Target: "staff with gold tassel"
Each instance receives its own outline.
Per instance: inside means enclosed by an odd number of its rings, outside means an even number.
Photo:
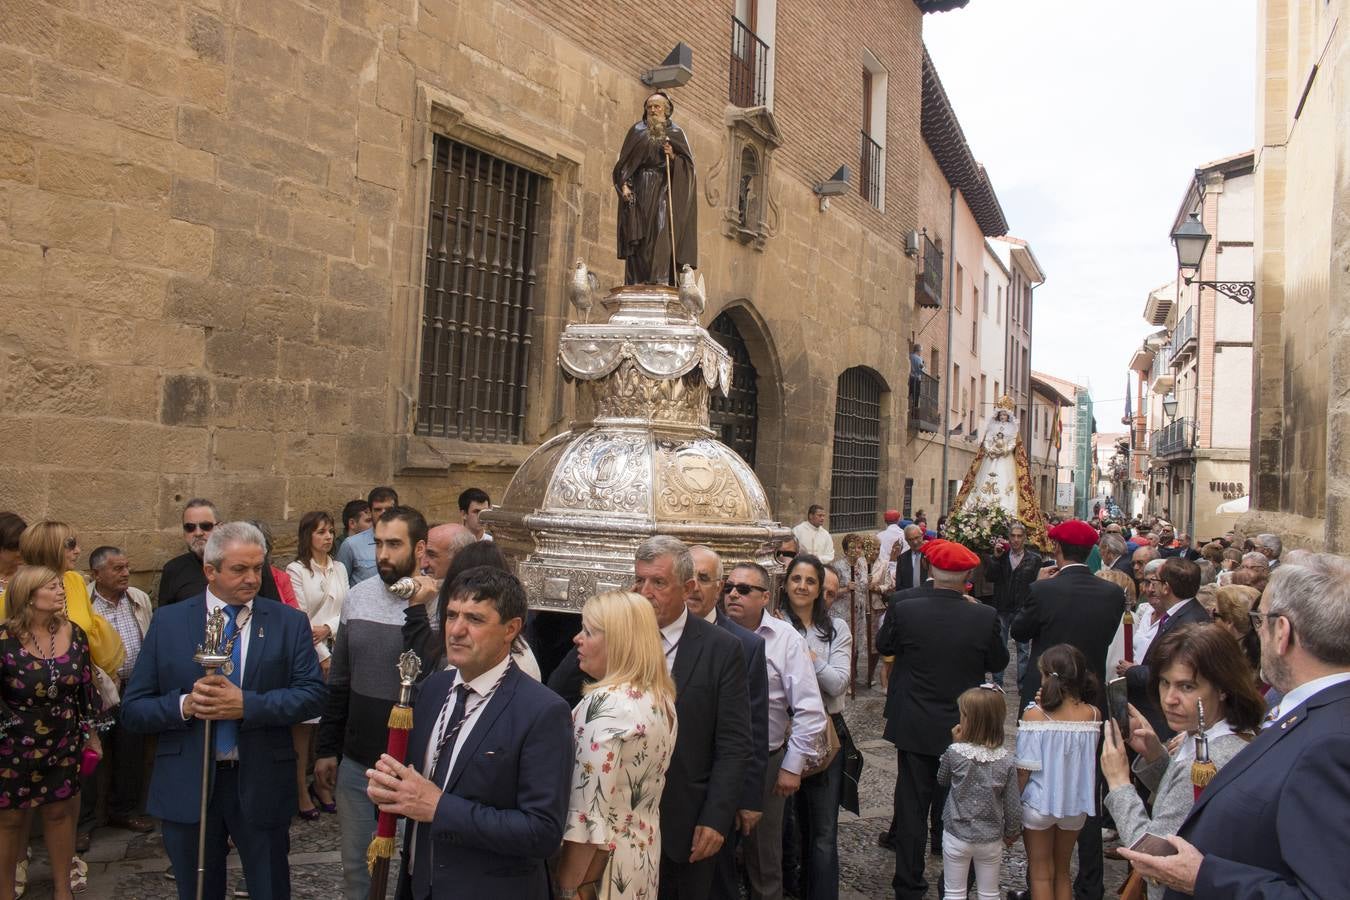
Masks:
[[[399,656],[400,695],[397,702],[390,712],[388,724],[387,754],[400,762],[406,761],[410,732],[413,726],[413,712],[411,702],[411,691],[421,672],[422,665],[419,657],[410,649]],[[367,862],[371,877],[368,900],[383,900],[386,894],[391,860],[394,855],[398,816],[392,813],[379,812],[376,832],[367,852]]]
[[[1206,723],[1203,702],[1197,699],[1198,727],[1194,738],[1195,744],[1195,759],[1191,766],[1191,780],[1193,785],[1195,801],[1198,800],[1203,790],[1217,774],[1217,767],[1211,759],[1209,753],[1208,740],[1206,734]]]

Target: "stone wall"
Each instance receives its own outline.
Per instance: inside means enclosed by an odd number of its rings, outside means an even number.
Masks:
[[[0,7],[0,290],[7,325],[0,343],[0,415],[10,427],[0,446],[0,508],[74,523],[86,548],[115,541],[145,570],[179,551],[178,510],[188,496],[213,496],[225,516],[267,519],[285,549],[300,515],[313,507],[332,510],[378,483],[392,483],[434,520],[451,518],[459,490],[477,484],[498,497],[516,466],[540,440],[566,427],[575,399],[554,368],[555,339],[571,312],[563,297],[564,271],[579,255],[609,284],[619,280],[610,168],[646,91],[637,78],[682,39],[694,48],[696,78],[673,95],[699,165],[701,265],[710,294],[705,322],[729,308],[747,340],[760,377],[759,475],[783,520],[828,492],[836,378],[846,367],[868,365],[884,383],[882,496],[893,494],[909,459],[902,441],[907,365],[900,339],[911,330],[914,265],[903,253],[903,234],[918,226],[920,15],[913,3],[878,5],[841,17],[833,3],[807,4],[781,20],[774,42],[776,126],[783,142],[771,161],[763,249],[723,236],[728,203],[728,8],[707,1],[662,9],[658,26],[648,4],[612,0],[580,5],[551,2],[308,0],[5,0]],[[546,176],[524,442],[516,445],[478,444],[415,436],[431,139],[439,132]],[[846,163],[856,174],[864,49],[888,68],[885,212],[851,192],[822,209],[811,188]]]

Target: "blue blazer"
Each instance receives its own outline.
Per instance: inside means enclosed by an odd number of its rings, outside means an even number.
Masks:
[[[570,709],[556,694],[513,665],[464,740],[431,823],[432,865],[432,898],[512,898],[516,900],[547,900],[550,890],[545,861],[561,847],[575,760]],[[421,771],[436,719],[455,681],[454,669],[434,673],[422,683],[414,709],[414,727],[410,736],[408,764]],[[398,895],[403,900],[413,897],[408,853],[415,830],[407,826]]]
[[[750,705],[751,759],[745,775],[745,786],[738,809],[762,812],[768,756],[768,690],[765,642],[762,637],[738,624],[719,609],[716,614],[717,625],[740,639],[747,675],[747,685]]]
[[[254,599],[249,647],[241,683],[245,711],[238,730],[240,807],[245,818],[258,828],[286,827],[297,809],[296,762],[290,727],[321,714],[326,694],[306,615],[274,600],[259,597]],[[122,700],[120,723],[131,731],[158,736],[147,806],[149,814],[169,821],[190,824],[199,821],[204,723],[195,717],[185,722],[180,713],[179,699],[205,674],[192,655],[204,636],[206,615],[205,594],[157,609]]]
[[[1200,797],[1178,833],[1204,853],[1195,888],[1194,897],[1325,898],[1347,896],[1347,861],[1350,857],[1350,682],[1343,682],[1319,692],[1266,729],[1220,771]],[[1184,896],[1168,890],[1166,897],[1179,899]]]

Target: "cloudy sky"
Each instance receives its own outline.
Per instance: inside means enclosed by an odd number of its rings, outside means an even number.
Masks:
[[[1177,263],[1167,235],[1196,166],[1253,147],[1256,0],[1141,0],[1111,4],[1080,0],[972,0],[966,9],[924,16],[925,40],[975,156],[986,166],[1014,235],[1029,241],[1048,278],[1035,294],[1032,368],[1092,387],[1100,430],[1121,432],[1127,363],[1150,327],[1141,319],[1147,292],[1175,277]]]

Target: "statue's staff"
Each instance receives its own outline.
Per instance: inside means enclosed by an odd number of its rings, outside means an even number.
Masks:
[[[386,753],[401,763],[406,761],[410,732],[413,726],[413,712],[411,702],[411,691],[422,669],[421,661],[415,652],[408,650],[399,656],[400,695],[389,715]],[[367,850],[367,863],[371,877],[368,900],[381,900],[385,897],[397,830],[398,815],[381,811],[378,815],[376,832]],[[389,589],[395,594],[411,596],[417,586],[411,578],[403,578]]]
[[[235,645],[243,628],[247,627],[248,612],[239,611],[232,623],[235,627],[231,635],[225,639],[225,614],[218,608],[207,616],[203,643],[198,646],[193,658],[203,668],[209,678],[222,669],[227,677],[233,673]],[[204,890],[207,818],[215,756],[213,719],[203,718],[203,752],[201,780],[196,892],[197,900],[204,900]]]
[[[673,154],[671,141],[667,138],[664,144],[664,151],[668,208],[669,232],[671,247],[671,285],[678,286],[678,267],[676,259],[676,246],[673,203],[673,193],[670,162]]]

